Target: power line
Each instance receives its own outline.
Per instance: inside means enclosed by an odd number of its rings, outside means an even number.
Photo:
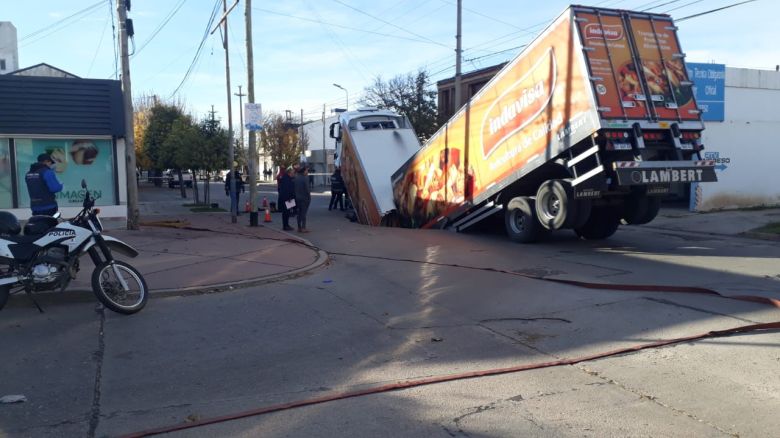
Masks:
[[[180,83],[173,92],[170,97],[173,98],[178,92],[190,76],[198,61],[204,45],[209,35],[210,30],[213,23],[219,10],[220,0],[215,0],[214,6],[203,35],[192,61]]]
[[[333,27],[341,28],[349,30],[382,36],[401,39],[411,41],[429,43],[439,45],[439,44],[435,42],[431,43],[430,41],[417,38],[413,38],[379,32],[342,25],[317,19],[313,19],[284,13],[261,8],[254,7],[251,9],[261,12],[282,16],[299,20],[321,24]]]
[[[37,36],[38,37],[20,46],[25,47],[35,43],[52,35],[78,22],[77,18],[82,18],[93,13],[98,10],[99,7],[105,4],[105,0],[101,0],[101,1],[71,15],[22,37],[19,41],[20,43],[24,41]]]
[[[741,2],[732,4],[722,7],[707,11],[691,15],[677,19],[675,19],[675,22],[678,22],[698,17],[731,8],[737,6],[758,1],[756,0],[749,0]]]
[[[30,33],[22,37],[18,42],[21,42],[54,28],[59,25],[64,23],[83,14],[85,14],[99,7],[105,3],[105,0],[102,0],[70,15],[46,26]]]
[[[111,18],[112,31],[113,37],[114,63],[114,76],[115,80],[117,78],[119,68],[118,63],[118,56],[117,47],[118,45],[116,29],[114,20],[112,0],[109,0],[109,14]]]
[[[687,7],[688,6],[705,1],[703,0],[695,0],[680,6],[664,11],[663,13],[667,14],[672,11]]]
[[[512,27],[521,31],[526,31],[515,24],[493,17],[489,16],[478,11],[465,7],[463,7],[463,10],[467,11],[475,15],[506,25]],[[450,5],[451,7],[457,5],[451,1],[447,0],[439,0],[442,2]]]
[[[180,0],[178,4],[169,12],[163,20],[144,42],[140,46],[134,53],[133,57],[137,56],[141,52],[159,33],[170,21],[182,7],[186,2],[188,0]]]
[[[450,47],[444,44],[435,41],[429,38],[419,34],[413,32],[396,25],[381,18],[375,16],[364,11],[347,4],[340,0],[331,0],[343,6],[362,14],[393,27],[407,33],[419,38],[423,39],[434,44],[450,49]]]
[[[641,12],[646,12],[656,8],[679,2],[681,0],[672,0],[646,8],[641,10]],[[657,3],[657,0],[656,2],[652,2],[641,6],[638,6],[637,9],[642,8],[653,3]]]
[[[88,70],[86,76],[89,77],[94,64],[102,46],[102,44],[109,22],[111,21],[109,17],[105,21],[103,29],[94,55],[92,59]]]

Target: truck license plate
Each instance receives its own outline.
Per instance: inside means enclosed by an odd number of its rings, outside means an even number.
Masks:
[[[631,144],[626,142],[612,142],[614,150],[631,150],[632,148]]]

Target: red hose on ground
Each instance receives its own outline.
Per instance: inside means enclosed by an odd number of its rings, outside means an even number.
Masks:
[[[575,358],[477,371],[452,374],[399,382],[356,391],[346,392],[268,406],[232,414],[204,419],[192,422],[156,428],[124,435],[123,438],[138,438],[173,432],[255,416],[345,399],[434,384],[466,379],[504,374],[579,363],[642,350],[707,338],[725,336],[733,334],[764,330],[780,330],[780,321],[776,322],[741,326],[728,329],[708,332],[696,335],[653,342]]]

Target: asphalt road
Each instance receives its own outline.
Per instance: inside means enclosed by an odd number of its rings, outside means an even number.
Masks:
[[[774,242],[683,232],[647,227],[627,228],[603,243],[582,242],[569,232],[537,245],[513,245],[498,233],[476,232],[472,234],[362,227],[326,210],[327,196],[315,196],[306,238],[332,255],[331,264],[302,278],[219,294],[155,299],[137,316],[123,317],[89,304],[51,305],[43,316],[30,308],[15,306],[0,313],[0,376],[0,395],[25,394],[27,403],[0,406],[0,436],[111,436],[412,379],[551,361],[753,323],[780,320],[780,310],[767,306],[703,295],[591,290],[516,275],[603,282],[703,286],[729,294],[778,295],[780,249]],[[780,428],[780,333],[775,331],[701,340],[564,366],[450,382],[320,404],[179,432],[177,436],[265,436],[443,436],[497,437],[518,436],[703,436],[775,436]],[[160,192],[155,206],[178,203]]]

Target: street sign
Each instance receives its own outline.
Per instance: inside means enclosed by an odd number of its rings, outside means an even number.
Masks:
[[[725,115],[725,64],[686,63],[690,80],[694,83],[694,91],[696,100],[698,107],[702,112],[702,120],[707,121],[724,121]]]
[[[251,131],[259,131],[263,129],[262,110],[261,104],[257,103],[244,103],[244,112],[245,128]]]

